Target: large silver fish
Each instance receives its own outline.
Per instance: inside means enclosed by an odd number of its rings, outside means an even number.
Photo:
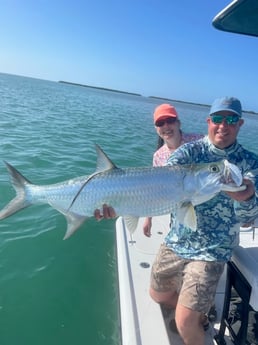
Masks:
[[[219,191],[235,191],[242,190],[242,177],[239,168],[225,160],[219,162],[203,164],[183,165],[162,167],[130,168],[123,169],[117,168],[102,150],[96,145],[97,155],[97,169],[92,175],[80,177],[55,184],[41,186],[33,184],[8,163],[6,164],[11,180],[16,191],[16,197],[9,202],[0,212],[0,220],[5,218],[24,208],[37,203],[47,203],[66,216],[67,222],[67,230],[64,238],[68,238],[88,217],[92,217],[95,209],[101,208],[104,203],[110,205],[115,209],[117,216],[124,216],[128,230],[134,232],[139,216],[156,216],[169,213],[179,209],[181,213],[181,221],[193,229],[196,227],[196,220],[193,206],[213,198]]]

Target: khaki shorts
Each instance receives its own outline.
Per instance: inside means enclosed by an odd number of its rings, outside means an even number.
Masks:
[[[151,288],[158,292],[176,292],[179,294],[178,303],[195,311],[206,313],[214,302],[214,299],[217,285],[224,268],[225,262],[198,261],[185,259],[178,256],[164,244],[162,244],[154,262],[152,267],[151,278]]]

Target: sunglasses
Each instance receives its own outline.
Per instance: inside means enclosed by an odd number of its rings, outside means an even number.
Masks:
[[[222,115],[210,115],[211,121],[215,124],[220,124],[225,120],[228,125],[234,125],[240,120],[240,116],[235,114],[233,115],[224,116]]]
[[[174,124],[177,120],[177,118],[175,117],[171,117],[163,120],[160,120],[156,121],[155,126],[160,127],[164,126],[165,123],[170,124]]]

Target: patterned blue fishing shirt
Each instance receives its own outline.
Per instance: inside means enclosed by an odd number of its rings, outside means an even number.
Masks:
[[[184,258],[192,260],[217,261],[226,261],[230,259],[234,247],[239,244],[239,236],[240,224],[252,221],[258,216],[258,199],[257,195],[258,185],[258,156],[255,154],[245,149],[237,142],[225,149],[219,149],[214,146],[207,136],[199,140],[184,144],[175,151],[168,160],[167,165],[215,162],[224,159],[238,166],[242,173],[243,177],[250,179],[254,182],[257,194],[247,201],[238,202],[229,197],[225,192],[218,193],[215,197],[208,201],[194,207],[197,218],[197,229],[194,231],[180,223],[176,219],[176,214],[172,215],[171,229],[165,240],[166,245],[174,251],[178,255]]]

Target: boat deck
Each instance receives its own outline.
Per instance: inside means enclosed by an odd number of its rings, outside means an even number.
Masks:
[[[126,228],[122,218],[118,218],[116,223],[117,251],[119,284],[121,324],[122,342],[123,345],[152,345],[156,344],[169,345],[184,345],[179,335],[171,331],[168,326],[171,316],[168,318],[164,317],[160,306],[153,301],[149,295],[149,283],[151,266],[159,247],[168,231],[169,217],[167,214],[166,216],[154,217],[152,221],[152,236],[148,238],[143,234],[142,227],[144,219],[140,219],[137,229],[132,237]],[[212,345],[217,343],[213,339],[219,328],[223,306],[226,276],[225,272],[222,276],[217,289],[216,300],[216,307],[218,315],[217,319],[218,321],[211,325],[206,333],[205,345]],[[258,247],[258,228],[252,228],[255,229],[241,232],[241,238],[240,245],[244,247]],[[226,332],[225,339],[227,345],[232,345],[230,336]]]

